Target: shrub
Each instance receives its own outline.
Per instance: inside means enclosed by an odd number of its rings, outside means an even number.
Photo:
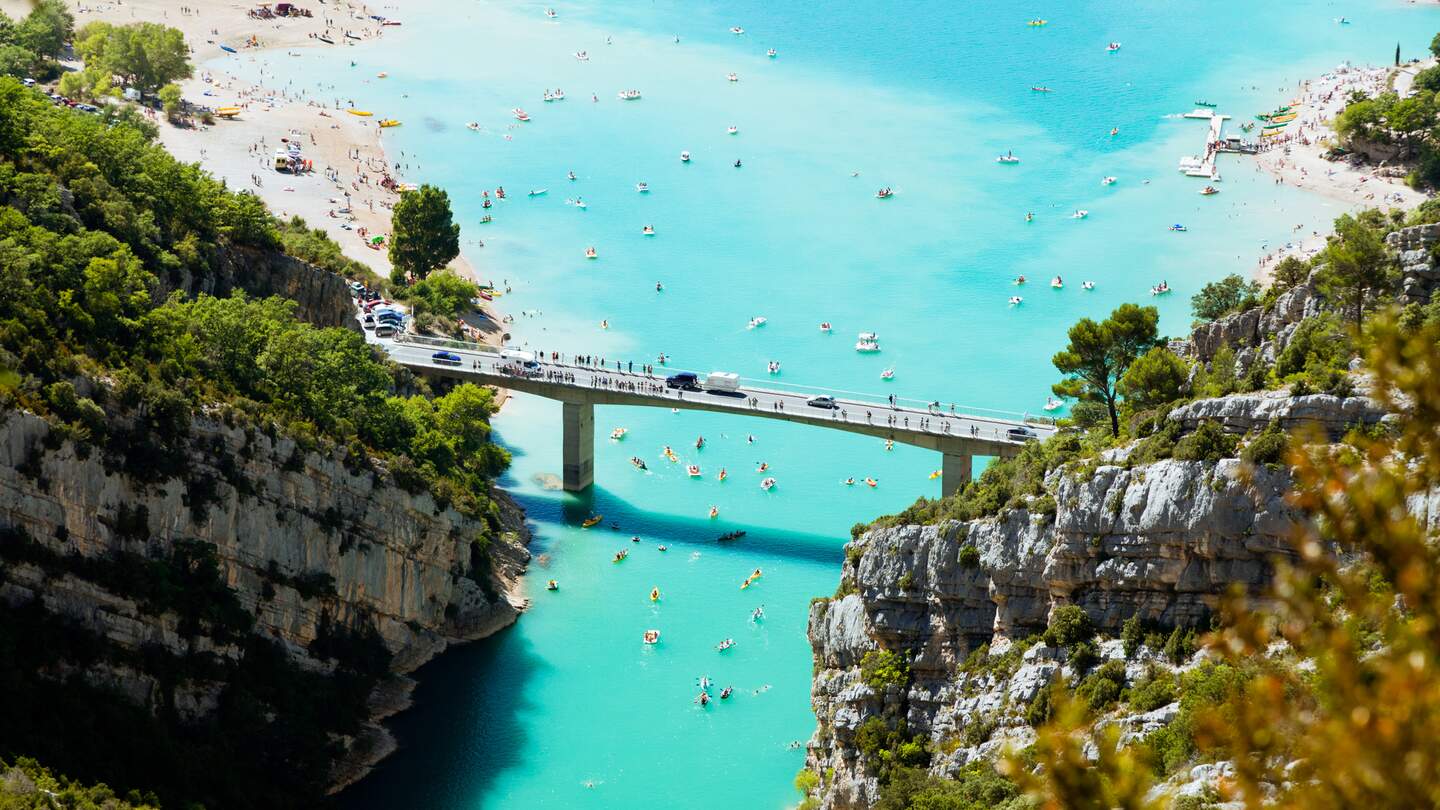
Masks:
[[[958,556],[959,563],[963,568],[972,569],[978,568],[981,563],[981,555],[977,548],[973,546],[965,546],[960,549]]]
[[[1165,645],[1164,650],[1165,657],[1173,663],[1179,665],[1189,660],[1194,654],[1197,648],[1197,642],[1195,630],[1183,630],[1177,626],[1172,632]]]
[[[1144,676],[1125,693],[1124,697],[1133,711],[1141,713],[1149,712],[1173,702],[1176,696],[1175,678],[1170,674],[1151,667]]]
[[[1125,666],[1123,662],[1112,660],[1103,664],[1081,682],[1076,691],[1077,696],[1084,700],[1092,711],[1103,711],[1116,703],[1119,699],[1125,684]]]
[[[1082,641],[1071,645],[1067,658],[1068,663],[1077,674],[1089,670],[1099,659],[1098,650],[1092,641]]]
[[[1048,626],[1043,636],[1045,643],[1050,646],[1064,647],[1093,638],[1096,632],[1093,622],[1083,608],[1076,605],[1064,605],[1053,612]]]
[[[1289,437],[1276,420],[1271,422],[1264,430],[1245,447],[1241,454],[1243,460],[1254,465],[1263,465],[1272,469],[1277,467],[1285,460],[1289,445]]]
[[[1201,422],[1193,433],[1183,437],[1176,443],[1173,455],[1176,460],[1214,462],[1234,456],[1238,442],[1238,438],[1230,434],[1215,420],[1206,420]]]
[[[1133,615],[1125,621],[1122,627],[1121,637],[1125,658],[1132,658],[1142,645],[1144,631],[1139,615]]]
[[[872,650],[865,653],[861,661],[861,674],[864,681],[875,690],[879,691],[891,685],[902,686],[909,682],[909,668],[904,656],[900,653],[884,650]]]
[[[1025,714],[1026,723],[1032,727],[1039,728],[1050,721],[1053,711],[1053,693],[1055,689],[1060,688],[1060,684],[1052,683],[1039,691],[1027,707]]]

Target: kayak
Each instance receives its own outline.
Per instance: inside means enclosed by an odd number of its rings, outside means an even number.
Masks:
[[[372,111],[367,111],[350,108],[351,109],[347,109],[347,113],[357,116],[364,117],[368,117],[373,115]]]
[[[603,515],[597,515],[586,519],[581,524],[583,528],[589,528],[600,523],[603,519]]]

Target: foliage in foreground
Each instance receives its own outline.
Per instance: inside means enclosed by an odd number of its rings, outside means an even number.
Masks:
[[[1193,715],[1196,743],[1210,756],[1234,761],[1238,778],[1221,786],[1224,797],[1257,806],[1410,808],[1440,806],[1440,691],[1433,688],[1440,655],[1440,551],[1433,531],[1412,507],[1440,484],[1440,327],[1408,334],[1387,317],[1372,323],[1367,365],[1376,377],[1375,396],[1401,419],[1396,435],[1354,438],[1355,447],[1315,443],[1289,453],[1297,475],[1294,503],[1314,518],[1295,532],[1296,563],[1280,567],[1272,589],[1270,610],[1256,611],[1239,596],[1230,597],[1220,631],[1209,640],[1212,652],[1250,675],[1221,681]],[[1114,728],[1098,734],[1075,733],[1089,722],[1086,707],[1070,700],[1042,731],[1033,752],[1040,769],[1011,758],[1004,769],[1049,807],[1159,807],[1144,798],[1153,781],[1156,746],[1118,747]],[[1279,642],[1314,669],[1303,674],[1292,667],[1255,665]],[[1092,763],[1081,752],[1087,735],[1095,739],[1101,756]]]
[[[117,797],[114,791],[102,783],[88,786],[51,772],[33,759],[19,757],[12,766],[0,759],[0,810],[53,810],[58,807],[67,810],[156,810],[158,806],[153,797],[145,797],[135,794],[125,797]]]

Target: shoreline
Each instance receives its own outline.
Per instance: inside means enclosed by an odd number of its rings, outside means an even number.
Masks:
[[[260,83],[243,80],[213,62],[225,54],[220,45],[235,46],[234,60],[317,45],[326,34],[341,46],[382,37],[384,30],[366,3],[348,2],[315,7],[314,16],[264,19],[249,16],[243,6],[178,7],[161,0],[114,0],[98,3],[69,0],[77,29],[92,21],[125,24],[138,21],[158,22],[183,31],[196,74],[178,83],[187,102],[215,108],[233,106],[242,109],[238,115],[206,125],[195,119],[192,126],[171,125],[159,112],[147,111],[159,129],[159,142],[179,160],[197,164],[232,188],[249,190],[262,199],[279,220],[300,215],[309,227],[322,229],[341,247],[342,253],[387,279],[391,269],[386,250],[368,247],[367,238],[391,233],[391,209],[399,196],[399,164],[389,161],[377,117],[349,115],[336,97],[328,105],[305,90],[295,94],[265,84],[272,75],[263,73]],[[461,317],[470,338],[495,347],[503,344],[505,319],[492,302],[482,302],[478,312]],[[276,150],[296,141],[314,170],[300,174],[280,173],[272,167]],[[462,252],[448,268],[479,285],[479,274]],[[215,52],[210,59],[200,56],[207,48]]]
[[[1346,65],[1300,83],[1293,98],[1278,100],[1277,104],[1300,104],[1296,119],[1285,130],[1287,134],[1269,141],[1255,157],[1256,166],[1271,175],[1277,184],[1289,185],[1356,208],[1365,207],[1410,210],[1430,197],[1405,185],[1403,172],[1397,176],[1385,167],[1343,160],[1327,161],[1323,155],[1335,144],[1331,123],[1344,107],[1349,93],[1355,89],[1374,94],[1393,85],[1402,97],[1408,93],[1409,82],[1402,80],[1434,62],[1429,60],[1398,67],[1357,67]],[[1259,258],[1251,278],[1268,284],[1272,267],[1288,255],[1308,259],[1324,248],[1331,230],[1298,234],[1297,238]]]

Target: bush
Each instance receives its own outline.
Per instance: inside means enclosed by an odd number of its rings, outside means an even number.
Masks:
[[[1094,643],[1090,641],[1081,641],[1070,646],[1067,658],[1068,662],[1077,675],[1089,670],[1099,659],[1098,651]]]
[[[1165,645],[1164,650],[1165,657],[1176,665],[1181,665],[1190,659],[1194,654],[1197,648],[1197,640],[1194,629],[1184,630],[1177,626],[1172,632]]]
[[[993,762],[977,761],[968,764],[952,779],[941,779],[919,769],[904,767],[894,768],[887,783],[881,788],[879,800],[873,805],[873,810],[1009,810],[1026,805],[1017,786],[996,771]]]
[[[1100,712],[1114,705],[1119,699],[1125,684],[1125,666],[1123,662],[1111,660],[1102,665],[1080,683],[1076,691],[1077,696],[1085,701],[1092,711]]]
[[[1201,422],[1193,433],[1183,437],[1176,443],[1173,455],[1176,460],[1214,462],[1226,458],[1234,457],[1238,443],[1238,438],[1230,434],[1215,420],[1206,420]]]
[[[904,656],[900,653],[883,650],[872,650],[865,653],[861,661],[861,677],[871,688],[880,691],[890,685],[903,686],[909,682],[909,668]]]
[[[1192,309],[1196,318],[1201,321],[1213,321],[1231,312],[1244,310],[1258,303],[1259,283],[1252,281],[1248,282],[1238,274],[1231,274],[1218,281],[1209,283],[1191,298]]]
[[[1125,693],[1124,698],[1132,710],[1139,713],[1149,712],[1174,702],[1176,695],[1175,678],[1170,674],[1151,667],[1137,683]]]
[[[1274,469],[1283,463],[1288,453],[1289,437],[1276,420],[1272,422],[1242,450],[1241,457],[1244,461],[1257,466],[1261,465]]]
[[[1094,637],[1096,631],[1093,622],[1083,608],[1076,605],[1066,605],[1056,609],[1052,614],[1049,624],[1042,638],[1048,646],[1065,647],[1081,642],[1087,641]]]
[[[1144,632],[1141,621],[1138,615],[1133,615],[1125,621],[1122,627],[1121,637],[1124,653],[1127,659],[1133,657],[1142,645]]]
[[[1052,683],[1039,691],[1027,707],[1025,714],[1026,723],[1033,728],[1038,728],[1049,722],[1053,713],[1053,693],[1056,688],[1063,688],[1058,684]]]
[[[973,546],[965,546],[960,549],[958,556],[958,561],[962,568],[971,569],[979,568],[981,563],[981,555],[977,548]]]

